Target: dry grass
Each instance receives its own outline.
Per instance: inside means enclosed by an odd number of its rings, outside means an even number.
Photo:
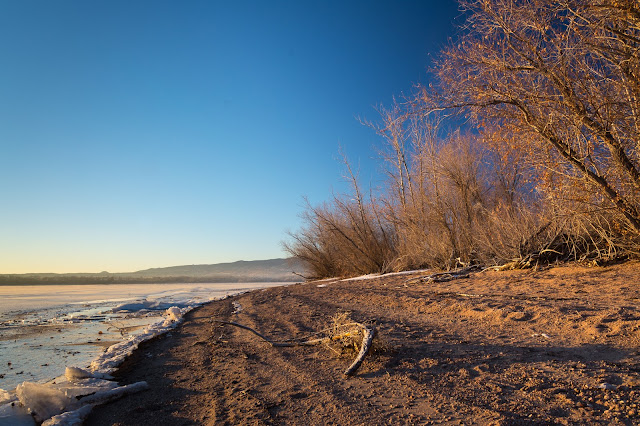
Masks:
[[[325,342],[325,346],[338,356],[352,358],[359,353],[363,342],[364,332],[361,324],[353,321],[348,312],[338,312],[331,318],[330,323],[326,330],[327,338]],[[389,351],[389,346],[377,332],[369,352],[371,354],[380,354]]]

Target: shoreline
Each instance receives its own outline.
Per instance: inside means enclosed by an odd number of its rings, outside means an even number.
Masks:
[[[146,380],[151,389],[93,409],[85,425],[233,424],[241,423],[338,424],[352,423],[459,424],[511,424],[521,422],[536,424],[627,424],[639,421],[640,387],[637,372],[640,367],[640,308],[637,289],[640,278],[638,262],[599,268],[564,266],[538,271],[483,272],[445,283],[411,284],[412,273],[346,281],[326,280],[258,290],[210,302],[191,311],[178,328],[144,343],[113,373],[121,384]],[[378,350],[368,355],[353,378],[341,374],[353,360],[353,352],[339,355],[325,346],[274,348],[245,330],[212,323],[212,319],[236,321],[278,341],[308,335],[330,326],[332,317],[344,311],[355,321],[374,324],[379,332]]]
[[[243,284],[264,284],[283,283],[294,284],[300,281],[280,281],[276,279],[270,280],[244,281],[230,281],[221,279],[217,280],[204,279],[200,280],[186,278],[181,280],[179,276],[168,281],[158,280],[122,281],[123,282],[94,282],[90,281],[77,283],[64,280],[53,282],[16,283],[4,282],[0,282],[0,287],[6,287],[57,286],[75,285],[76,286],[105,286],[151,285],[167,285],[194,284],[234,284],[240,286]]]
[[[197,300],[196,293],[187,293],[190,298],[190,306],[184,305],[180,308],[174,306],[159,313],[151,323],[143,319],[144,324],[133,324],[126,330],[129,336],[121,340],[111,341],[102,340],[105,336],[96,321],[85,322],[97,329],[81,329],[77,335],[72,335],[73,339],[78,340],[64,343],[68,348],[91,346],[102,347],[102,350],[84,363],[73,362],[69,364],[70,359],[61,367],[56,363],[52,364],[46,363],[42,365],[48,370],[58,366],[57,373],[44,380],[26,378],[17,383],[18,388],[13,388],[0,392],[0,421],[19,422],[28,422],[31,416],[27,415],[27,409],[34,410],[36,419],[45,419],[58,413],[64,407],[62,414],[71,415],[70,411],[74,411],[84,404],[84,399],[76,402],[76,395],[78,399],[85,394],[106,391],[118,385],[114,381],[84,382],[79,378],[70,378],[69,367],[76,370],[78,366],[82,367],[84,377],[102,378],[110,373],[142,342],[172,329],[182,321],[183,315],[203,304]],[[65,403],[49,401],[43,395],[54,392]],[[229,289],[216,289],[215,290],[223,293],[216,297],[222,298],[230,296]],[[66,324],[54,324],[58,332],[50,336],[60,338],[60,330]],[[241,294],[253,288],[235,288],[233,294]],[[8,363],[10,370],[17,364],[11,356]],[[36,331],[29,329],[35,337],[43,332],[39,327]],[[77,305],[85,307],[85,303],[70,302],[69,306]],[[55,352],[58,346],[49,344],[49,339],[42,341],[52,347]],[[35,376],[28,370],[24,370],[25,376]],[[49,310],[58,314],[54,303]],[[135,308],[145,308],[145,304],[137,304]],[[92,390],[83,391],[84,386],[89,386]],[[106,301],[96,299],[96,303],[103,303]],[[34,323],[34,329],[43,325]],[[254,285],[259,284],[274,284],[272,283],[249,283]],[[90,407],[85,407],[83,412],[88,412]],[[76,297],[86,298],[83,293]],[[55,417],[52,422],[60,421]],[[180,286],[189,286],[188,282]],[[45,321],[44,325],[52,325]],[[129,334],[132,330],[136,330],[133,334]],[[69,399],[72,392],[74,398]],[[23,375],[22,371],[15,374]]]

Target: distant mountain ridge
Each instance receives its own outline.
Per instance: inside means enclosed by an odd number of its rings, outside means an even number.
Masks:
[[[96,273],[49,274],[45,273],[29,274],[0,274],[0,285],[55,284],[73,284],[148,283],[231,282],[290,282],[302,280],[300,274],[304,275],[303,265],[295,259],[268,259],[270,260],[242,261],[214,264],[188,265],[154,268],[128,273],[110,273],[106,272]]]

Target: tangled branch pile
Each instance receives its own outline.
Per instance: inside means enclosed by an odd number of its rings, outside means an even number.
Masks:
[[[361,323],[351,321],[347,313],[340,313],[334,316],[331,326],[327,329],[319,331],[313,334],[313,338],[309,336],[302,338],[295,338],[282,341],[275,341],[265,336],[254,329],[240,323],[213,319],[212,322],[220,324],[234,326],[249,331],[274,347],[310,346],[323,344],[340,355],[351,352],[358,353],[354,360],[344,372],[345,375],[350,376],[354,374],[359,368],[365,357],[372,348],[376,335],[376,329]]]

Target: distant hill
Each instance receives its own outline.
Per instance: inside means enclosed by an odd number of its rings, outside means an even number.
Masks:
[[[272,260],[244,261],[205,265],[188,265],[148,269],[135,272],[123,273],[110,273],[106,272],[98,273],[44,274],[0,274],[0,285],[55,284],[79,284],[140,283],[164,283],[207,282],[211,283],[220,282],[290,282],[302,280],[300,276],[293,273],[304,274],[304,269],[301,263],[293,259],[270,259]]]
[[[295,281],[301,278],[292,273],[293,269],[302,274],[302,267],[300,263],[292,259],[272,259],[270,260],[248,261],[238,261],[230,263],[225,263],[205,265],[189,265],[147,269],[130,274],[131,276],[150,277],[174,277],[181,276],[199,278],[206,278],[219,277],[239,279],[242,278],[242,281]]]

